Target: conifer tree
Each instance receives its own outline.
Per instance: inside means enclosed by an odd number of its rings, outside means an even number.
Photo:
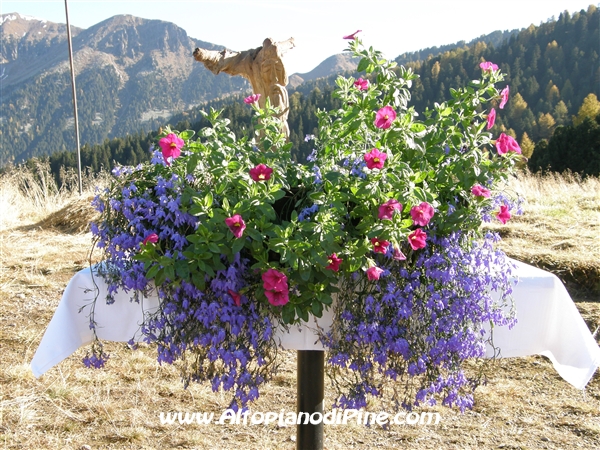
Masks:
[[[577,116],[573,118],[573,124],[576,126],[581,124],[587,118],[594,119],[600,112],[600,102],[595,94],[591,93],[586,96],[583,102],[578,111]]]
[[[520,146],[522,151],[522,153],[525,157],[529,158],[532,156],[535,146],[534,142],[531,140],[526,132],[524,132],[522,137],[521,140]]]

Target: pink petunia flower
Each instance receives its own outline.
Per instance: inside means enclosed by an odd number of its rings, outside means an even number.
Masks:
[[[475,184],[471,189],[471,194],[472,194],[476,197],[482,197],[489,198],[490,194],[490,190],[486,188],[479,184]]]
[[[258,102],[261,96],[261,94],[254,94],[244,98],[244,102],[247,104],[252,104]]]
[[[281,272],[271,268],[262,274],[263,286],[265,290],[265,294],[270,304],[277,306],[285,305],[289,300],[289,289],[287,281],[287,276]]]
[[[241,306],[241,295],[238,293],[230,289],[227,290],[228,294],[230,295],[234,302],[237,307]]]
[[[382,219],[392,220],[393,215],[395,210],[401,212],[403,206],[398,201],[394,199],[390,199],[379,207],[378,218],[384,220]]]
[[[396,248],[394,248],[393,257],[391,257],[395,260],[401,261],[406,260],[406,257],[400,249]]]
[[[362,91],[364,90],[368,90],[369,86],[369,82],[367,79],[363,79],[362,77],[360,78],[354,82],[354,86],[359,90]]]
[[[229,228],[236,238],[240,238],[242,235],[246,227],[245,222],[239,214],[235,214],[234,216],[225,219],[225,223]]]
[[[495,143],[497,151],[499,155],[504,155],[509,152],[513,152],[521,154],[521,149],[516,140],[512,137],[502,132],[497,139]]]
[[[489,113],[487,117],[487,130],[491,129],[494,126],[496,117],[496,112],[494,108],[492,108]]]
[[[505,205],[500,205],[500,210],[496,213],[496,217],[504,224],[508,223],[507,222],[511,217],[510,210],[509,212],[509,207]]]
[[[480,68],[484,71],[494,71],[498,70],[498,66],[491,62],[488,61],[480,63]]]
[[[379,280],[380,277],[383,272],[383,269],[374,266],[367,269],[366,272],[368,279],[373,281],[374,280]]]
[[[408,239],[409,243],[413,250],[417,250],[426,247],[426,240],[427,236],[425,232],[421,231],[423,230],[419,228],[412,232],[408,235]]]
[[[375,125],[377,128],[384,129],[388,129],[396,118],[396,113],[393,108],[389,106],[385,106],[379,110],[376,114]]]
[[[271,291],[269,290],[264,292],[270,304],[274,306],[283,306],[289,302],[289,294],[288,290],[282,291]]]
[[[159,238],[157,234],[156,233],[152,233],[146,237],[143,241],[143,245],[150,243],[154,244],[158,242]]]
[[[356,39],[356,34],[362,31],[363,30],[357,30],[357,31],[349,35],[343,36],[343,39],[352,40]]]
[[[387,154],[379,151],[377,148],[373,148],[370,152],[364,155],[364,159],[368,168],[371,169],[383,169],[384,163],[387,158]]]
[[[410,212],[414,225],[426,226],[434,215],[434,209],[428,202],[423,202],[418,205],[412,207]]]
[[[265,181],[270,179],[273,172],[273,169],[263,164],[259,164],[248,172],[253,180],[258,182],[261,181]]]
[[[287,276],[283,273],[274,269],[270,268],[266,272],[262,274],[263,286],[264,290],[283,291],[288,291]]]
[[[378,239],[380,238],[373,238],[372,237],[371,242],[373,245],[373,251],[377,253],[380,253],[385,254],[390,243],[389,241]]]
[[[174,159],[180,156],[181,152],[181,149],[185,144],[184,140],[172,133],[171,133],[164,137],[159,140],[159,144],[164,159],[167,164],[170,164],[170,159]]]
[[[491,194],[490,190],[482,186],[477,184],[478,185],[474,185],[471,189],[471,192],[474,196],[481,197],[489,198]]]
[[[340,266],[343,261],[342,259],[338,257],[336,253],[334,253],[328,257],[328,265],[324,268],[338,272]]]
[[[501,92],[501,101],[498,108],[503,109],[507,102],[509,97],[509,86],[507,85]]]

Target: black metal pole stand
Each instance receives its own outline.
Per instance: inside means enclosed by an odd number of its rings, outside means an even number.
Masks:
[[[324,392],[324,351],[300,350],[297,353],[297,411],[299,420],[297,425],[296,450],[323,450],[323,414]]]

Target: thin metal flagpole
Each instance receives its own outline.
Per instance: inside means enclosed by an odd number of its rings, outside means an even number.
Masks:
[[[67,30],[67,35],[69,54],[71,78],[73,100],[74,120],[76,143],[78,170],[78,180],[79,194],[82,195],[82,179],[81,156],[80,151],[79,128],[78,119],[77,102],[76,91],[75,76],[73,56],[71,32],[68,9],[68,1],[65,0],[65,7]]]

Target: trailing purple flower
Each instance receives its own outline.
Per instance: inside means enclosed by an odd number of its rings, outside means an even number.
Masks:
[[[493,249],[492,245],[497,236],[489,234],[481,244],[475,244],[463,234],[455,233],[445,237],[432,236],[429,246],[419,251],[412,267],[388,257],[379,261],[390,273],[374,286],[363,277],[347,280],[340,293],[351,293],[353,299],[339,298],[333,330],[321,338],[329,348],[329,363],[340,368],[359,371],[361,381],[347,386],[346,393],[338,398],[337,406],[347,408],[353,408],[367,403],[367,393],[379,396],[385,391],[385,379],[393,382],[404,380],[410,388],[399,399],[391,388],[393,399],[406,406],[423,404],[432,405],[441,400],[444,405],[459,407],[462,411],[472,405],[472,388],[476,380],[466,380],[460,364],[464,359],[484,356],[486,343],[485,324],[512,325],[515,319],[504,312],[512,291],[511,265],[504,254]],[[343,341],[335,336],[344,336]]]

